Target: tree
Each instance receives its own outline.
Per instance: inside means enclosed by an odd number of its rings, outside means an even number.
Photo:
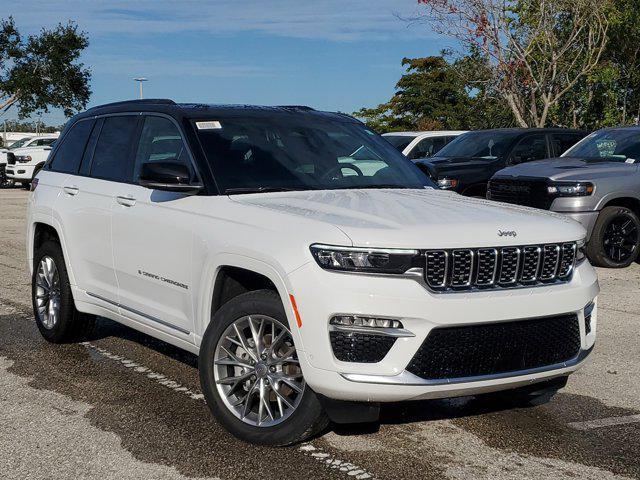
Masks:
[[[418,0],[426,9],[416,19],[427,22],[439,33],[454,37],[466,51],[477,51],[490,67],[487,88],[498,93],[506,102],[519,125],[523,127],[543,127],[548,123],[550,114],[567,94],[597,68],[607,44],[611,0]]]
[[[91,72],[78,60],[81,53],[89,45],[86,34],[78,31],[77,26],[71,22],[65,25],[59,24],[54,30],[42,29],[38,35],[31,35],[24,39],[17,30],[13,17],[0,21],[0,109],[4,110],[13,105],[17,105],[19,117],[23,118],[35,112],[47,112],[50,107],[63,109],[66,116],[70,116],[76,111],[84,109],[91,93],[89,86]]]
[[[422,58],[404,58],[401,63],[407,69],[396,85],[396,91],[389,101],[373,108],[364,108],[353,114],[363,120],[371,128],[380,132],[405,130],[474,129],[512,124],[512,117],[503,101],[492,96],[485,90],[483,80],[486,73],[486,67],[478,56],[472,55],[450,61],[444,56],[449,54],[444,51],[442,56],[433,56]]]

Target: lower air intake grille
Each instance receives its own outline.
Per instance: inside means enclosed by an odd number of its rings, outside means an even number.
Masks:
[[[573,359],[578,355],[581,343],[578,319],[575,313],[557,316],[515,321],[457,327],[435,328],[430,333],[407,367],[408,371],[424,379],[436,380],[483,376],[531,369],[553,365]]]
[[[335,356],[338,360],[347,362],[370,363],[376,363],[380,361],[384,358],[395,342],[396,338],[388,336],[357,333],[335,331],[331,331],[330,334],[331,345]]]

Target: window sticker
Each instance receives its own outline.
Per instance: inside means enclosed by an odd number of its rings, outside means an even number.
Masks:
[[[195,123],[198,130],[210,130],[221,129],[222,127],[221,123],[218,121],[200,121]]]

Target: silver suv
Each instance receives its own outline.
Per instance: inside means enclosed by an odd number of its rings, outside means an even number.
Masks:
[[[582,223],[588,233],[587,255],[594,265],[613,268],[626,267],[638,258],[640,239],[640,127],[626,127],[599,130],[586,137],[558,158],[527,163],[503,169],[495,174],[489,182],[487,198],[508,203],[514,203],[563,213]]]

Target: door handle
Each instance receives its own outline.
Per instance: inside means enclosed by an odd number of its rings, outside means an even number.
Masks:
[[[131,207],[135,205],[136,204],[136,200],[134,197],[130,196],[118,196],[117,195],[116,200],[119,204],[127,207]]]
[[[66,186],[62,188],[68,195],[73,196],[77,195],[79,192],[79,188],[76,186]]]

